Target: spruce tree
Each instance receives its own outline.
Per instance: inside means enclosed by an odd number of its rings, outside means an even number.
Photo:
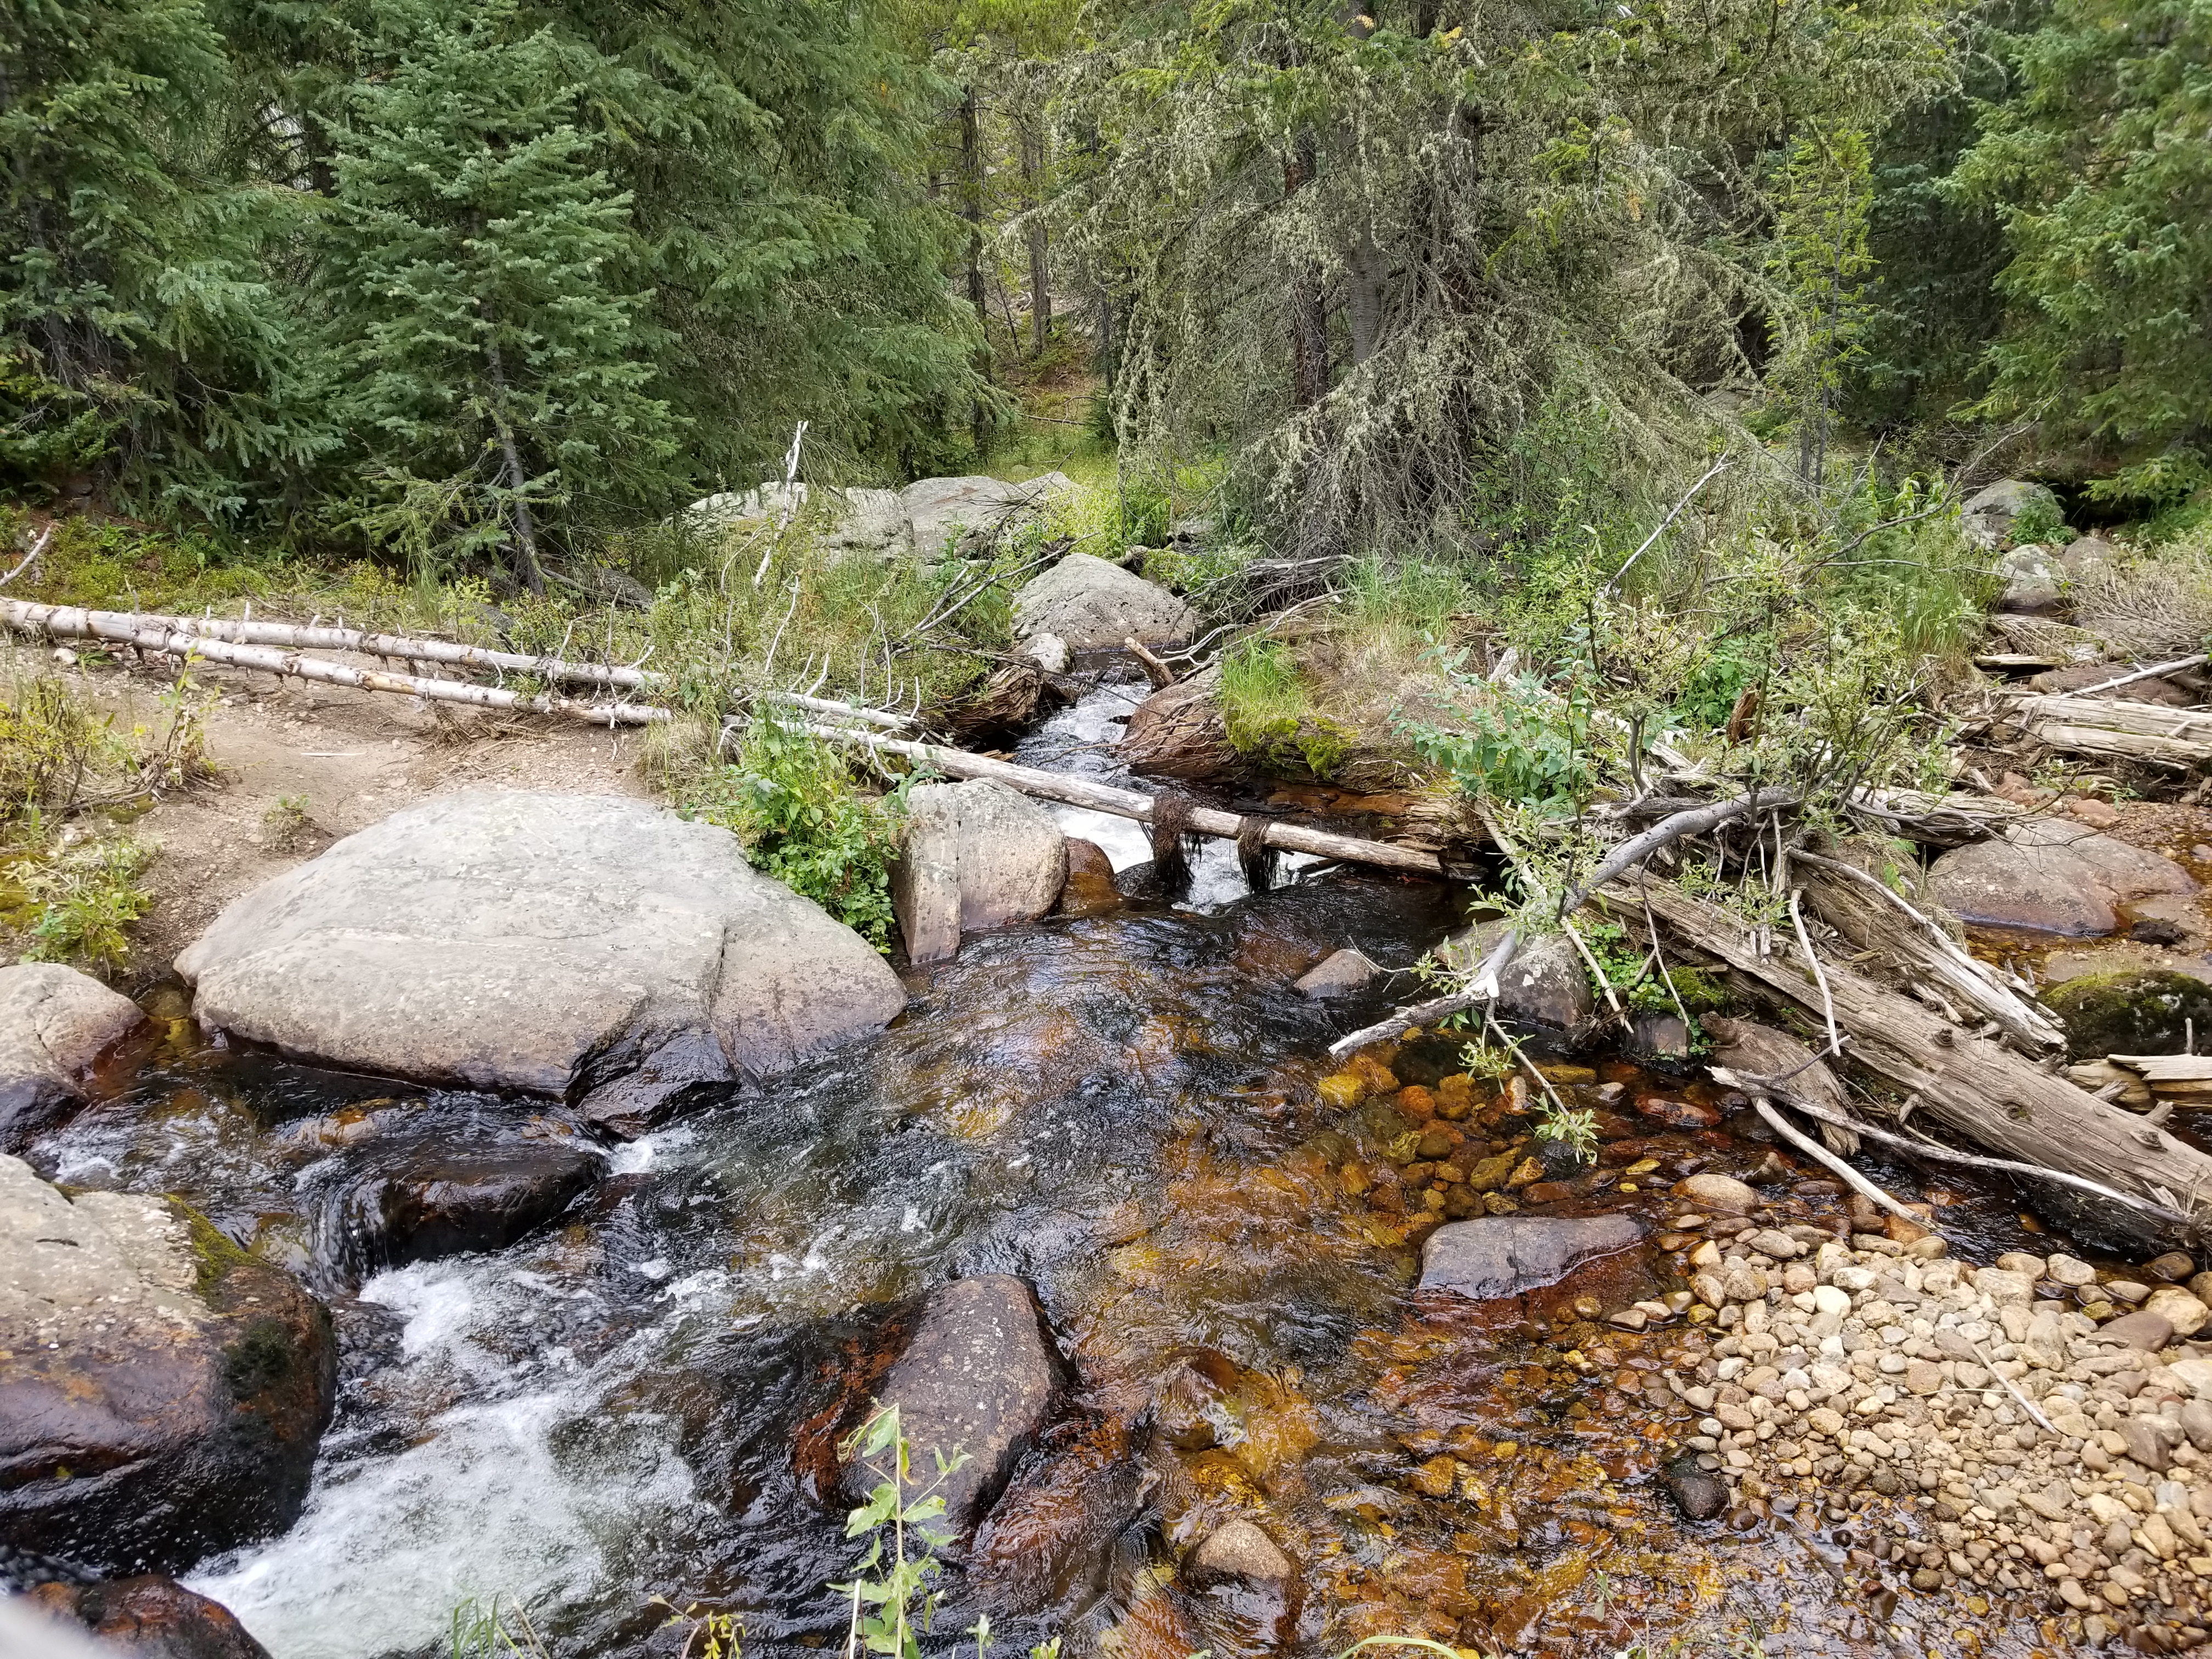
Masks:
[[[611,281],[624,267],[630,202],[599,166],[603,141],[578,124],[582,90],[570,55],[550,29],[525,30],[513,5],[492,4],[462,14],[445,6],[393,7],[382,14],[380,45],[396,61],[354,86],[333,164],[337,192],[325,241],[335,350],[354,374],[345,413],[361,438],[368,477],[353,522],[437,566],[498,550],[532,592],[542,591],[544,562],[577,521],[666,502],[677,425],[653,386],[654,331],[645,319],[651,293]]]

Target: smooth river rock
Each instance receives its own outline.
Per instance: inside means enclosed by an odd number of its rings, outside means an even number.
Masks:
[[[1056,903],[1068,878],[1069,863],[1066,836],[1046,808],[1005,785],[988,779],[918,786],[910,792],[900,856],[892,873],[891,896],[910,961],[921,964],[956,956],[963,934],[1042,917]]]
[[[1423,1249],[1420,1289],[1452,1291],[1480,1300],[1512,1296],[1555,1283],[1587,1258],[1632,1247],[1644,1236],[1644,1228],[1633,1216],[1620,1212],[1583,1218],[1516,1216],[1486,1217],[1446,1224],[1431,1235]]]
[[[100,1651],[144,1659],[270,1659],[267,1650],[225,1607],[161,1575],[141,1575],[79,1587],[52,1584],[42,1587],[29,1601],[58,1620],[82,1627],[100,1643]],[[0,1641],[0,1653],[11,1651]]]
[[[145,1016],[133,1002],[75,969],[54,963],[24,963],[0,969],[0,1151],[18,1149],[33,1136],[58,1122],[86,1098],[85,1079],[98,1058],[142,1024]]]
[[[295,1056],[364,1072],[569,1098],[605,1127],[634,1133],[713,1085],[770,1075],[884,1026],[904,1007],[904,991],[886,962],[856,933],[747,863],[733,835],[634,799],[529,792],[475,791],[434,798],[392,815],[237,899],[176,962],[195,987],[200,1021]]]
[[[883,1405],[897,1407],[915,1469],[934,1472],[936,1453],[967,1452],[969,1460],[939,1486],[949,1524],[962,1532],[973,1526],[999,1494],[1045,1419],[1054,1389],[1053,1362],[1028,1285],[1011,1275],[989,1275],[953,1281],[931,1295],[911,1342],[893,1366],[879,1396]],[[876,1477],[857,1466],[846,1473],[846,1491],[857,1498],[876,1485]]]
[[[1016,636],[1024,639],[1047,633],[1058,636],[1074,650],[1121,648],[1130,636],[1148,646],[1189,641],[1199,633],[1199,617],[1185,602],[1165,589],[1121,567],[1088,554],[1073,553],[1023,586],[1012,598]]]
[[[1563,932],[1521,941],[1511,961],[1498,976],[1498,1012],[1507,1018],[1571,1036],[1583,1031],[1595,1019],[1597,1004],[1586,969],[1572,942]],[[1494,945],[1506,923],[1490,920],[1454,933],[1437,948],[1437,955],[1455,971],[1471,972]]]
[[[549,1224],[596,1184],[606,1168],[605,1158],[578,1137],[471,1134],[441,1124],[420,1131],[404,1131],[365,1148],[325,1214],[324,1225],[334,1235],[325,1255],[362,1279],[389,1267],[459,1254],[501,1250]]]
[[[2196,884],[2176,862],[2076,823],[2046,817],[2024,819],[2014,827],[2008,838],[1975,843],[1945,853],[1930,866],[1928,887],[1930,896],[1971,925],[2080,937],[2110,935],[2119,927],[2118,907],[2157,896],[2191,893]]]
[[[206,1554],[279,1532],[297,1516],[335,1394],[336,1349],[326,1313],[289,1275],[245,1255],[204,1220],[167,1199],[102,1192],[66,1196],[17,1159],[0,1158],[0,1540],[110,1573],[179,1572]]]
[[[1970,545],[1990,552],[2007,546],[2013,541],[2015,520],[2032,506],[2041,507],[2056,517],[2060,507],[2055,494],[2046,485],[2014,479],[2003,479],[1990,483],[1969,499],[1962,507],[1961,529]]]

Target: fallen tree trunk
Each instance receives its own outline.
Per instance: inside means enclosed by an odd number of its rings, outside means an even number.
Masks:
[[[2190,1220],[2152,1235],[2165,1243],[2203,1234],[2202,1207],[2212,1191],[2212,1158],[2040,1068],[1998,1043],[1971,1038],[1927,1008],[1832,964],[1826,971],[1838,1024],[1849,1034],[1844,1060],[1910,1096],[1919,1109],[1954,1132],[2030,1165],[2077,1176],[2144,1200]],[[1625,920],[1639,917],[1644,903],[1680,941],[1819,1018],[1821,993],[1812,979],[1758,951],[1748,931],[1724,911],[1660,883],[1638,890],[1623,884],[1600,896]],[[2117,1223],[2136,1237],[2145,1232],[2138,1217],[2098,1212],[2087,1219],[2107,1229]]]
[[[1049,772],[930,744],[888,737],[857,728],[806,722],[801,728],[825,738],[865,744],[873,750],[920,761],[953,778],[995,780],[1023,793],[1148,823],[1154,814],[1154,797],[1065,774]],[[1443,864],[1436,854],[1267,819],[1261,834],[1266,847],[1431,876],[1443,875]],[[1193,805],[1186,821],[1192,832],[1232,842],[1243,834],[1249,822],[1239,814]]]
[[[2048,746],[2089,755],[2194,769],[2212,764],[2212,711],[2178,710],[2155,704],[2068,695],[2029,696],[2013,700],[2012,709],[2031,737]]]
[[[1858,949],[1877,952],[1905,980],[1931,980],[1998,1024],[2008,1037],[2032,1056],[2064,1046],[2065,1034],[2049,1013],[2000,981],[1996,969],[1972,957],[1934,921],[1870,875],[1839,860],[1797,851],[1790,854],[1791,861],[1820,872],[1803,884],[1815,914]]]
[[[0,601],[0,622],[34,637],[94,639],[182,660],[195,657],[210,662],[328,684],[482,708],[560,715],[603,725],[647,725],[672,718],[667,709],[635,703],[591,704],[547,693],[529,695],[502,688],[356,668],[268,647],[238,644],[170,627],[137,615]]]

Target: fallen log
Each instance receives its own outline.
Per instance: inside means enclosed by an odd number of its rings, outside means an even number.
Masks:
[[[2141,762],[2190,770],[2212,765],[2212,711],[2175,709],[2160,705],[2072,695],[2029,695],[2011,700],[2011,708],[2031,737],[2050,747],[2105,757]]]
[[[2203,1234],[2203,1206],[2212,1195],[2212,1157],[2045,1071],[1997,1042],[1972,1038],[1921,1005],[1832,964],[1826,973],[1838,1022],[1849,1036],[1844,1060],[1914,1098],[1914,1108],[1961,1135],[2036,1168],[2076,1176],[2121,1191],[2185,1219],[2148,1235],[2166,1243]],[[1600,899],[1625,919],[1642,915],[1644,904],[1684,944],[1818,1018],[1821,995],[1814,981],[1773,957],[1760,955],[1749,930],[1723,910],[1662,884],[1639,890],[1623,884],[1605,890]],[[2106,1226],[2124,1222],[2131,1237],[2145,1234],[2139,1220],[2100,1212],[2086,1218]]]
[[[1996,1022],[2013,1041],[2033,1056],[2064,1046],[2065,1034],[2048,1012],[2006,986],[1994,969],[1975,958],[1942,931],[1938,924],[1871,875],[1847,863],[1802,851],[1792,851],[1790,860],[1822,872],[1803,884],[1815,914],[1855,946],[1885,957],[1902,978],[1933,980]],[[1911,926],[1897,925],[1898,915],[1907,919]]]
[[[955,779],[992,779],[1027,795],[1150,823],[1155,809],[1154,797],[1066,774],[1049,772],[931,744],[888,737],[859,728],[802,721],[801,729],[831,740],[863,743],[873,750],[921,762]],[[1443,874],[1442,860],[1434,853],[1325,831],[1304,825],[1265,819],[1260,837],[1267,848],[1435,877]],[[1246,832],[1249,821],[1237,813],[1193,805],[1185,821],[1192,833],[1235,841]]]
[[[560,715],[603,725],[648,725],[672,718],[668,709],[636,703],[588,703],[546,693],[527,695],[507,689],[357,668],[269,647],[238,644],[167,627],[140,616],[54,606],[28,606],[21,601],[0,601],[0,622],[33,637],[91,639],[131,646],[143,653],[185,660],[191,659],[328,684],[482,708]]]

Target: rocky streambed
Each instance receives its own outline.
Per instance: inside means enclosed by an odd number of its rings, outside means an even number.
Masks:
[[[899,974],[893,1007],[874,969],[830,984],[854,1014],[835,1043],[806,1006],[730,1000],[745,985],[808,985],[747,930],[744,878],[688,898],[693,836],[671,832],[641,890],[719,928],[685,932],[680,968],[617,995],[651,927],[602,925],[611,883],[564,911],[526,884],[490,1024],[418,1018],[428,1078],[337,1069],[313,1017],[252,1042],[205,1029],[182,986],[48,1016],[10,1135],[0,1370],[0,1571],[92,1626],[157,1603],[286,1659],[369,1659],[447,1652],[457,1605],[524,1604],[556,1654],[678,1655],[700,1613],[733,1615],[750,1650],[796,1656],[842,1646],[855,1479],[838,1448],[877,1396],[899,1399],[919,1439],[969,1449],[931,1651],[988,1613],[999,1641],[1133,1656],[1334,1652],[1372,1634],[1497,1651],[2006,1652],[2111,1643],[2174,1651],[2203,1641],[2212,1378],[2193,1261],[2124,1261],[2065,1248],[2006,1188],[1862,1158],[1923,1220],[1881,1219],[1786,1146],[1671,1038],[1631,1055],[1581,1051],[1540,1022],[1568,981],[1524,984],[1544,1086],[1594,1115],[1595,1160],[1559,1160],[1534,1141],[1530,1080],[1471,1075],[1458,1036],[1422,1032],[1328,1063],[1327,1043],[1390,1002],[1401,969],[1466,923],[1448,889],[1325,872],[1255,895],[1217,855],[1181,903],[1146,882],[1143,845],[1063,817],[1105,847],[1050,842],[1066,884],[1053,905],[954,849],[926,888],[961,918],[957,953]],[[167,1417],[174,1457],[84,1458],[100,1426],[25,1409],[24,1376],[84,1370],[122,1331],[154,1340],[204,1415]],[[487,915],[429,905],[419,928],[359,869],[360,848],[336,862],[392,973],[374,1006],[406,1014],[410,965],[434,960],[450,1001]],[[349,1043],[367,1030],[321,976],[347,933],[307,914],[303,880],[221,984],[321,998]],[[1092,703],[1034,737],[1081,763],[1115,711]],[[187,1452],[234,1449],[261,1480],[227,1486]],[[591,1010],[594,1042],[547,1042],[554,1006]],[[53,1265],[91,1252],[110,1275],[79,1295]],[[600,971],[530,971],[579,939]],[[567,1085],[532,1092],[525,1066],[566,1068]],[[421,828],[396,842],[423,890]]]

